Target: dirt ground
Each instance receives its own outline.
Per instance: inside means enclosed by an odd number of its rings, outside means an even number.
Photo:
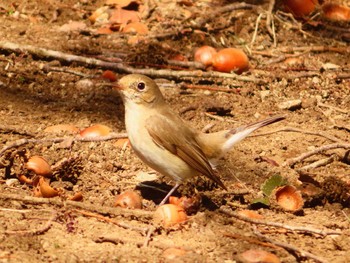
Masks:
[[[149,13],[142,21],[149,29],[148,35],[137,38],[133,35],[116,32],[99,36],[94,31],[102,26],[91,23],[88,18],[96,9],[104,6],[105,1],[40,0],[15,2],[6,0],[0,2],[0,150],[12,145],[8,150],[0,151],[0,262],[242,262],[242,253],[250,249],[264,250],[275,254],[281,262],[350,262],[349,200],[350,174],[349,142],[350,76],[349,24],[324,21],[319,12],[310,20],[295,20],[290,16],[280,13],[278,0],[273,11],[276,48],[265,26],[269,1],[246,1],[258,7],[224,12],[211,18],[201,27],[190,30],[196,19],[210,17],[210,13],[235,1],[165,1],[160,0],[146,1],[150,6]],[[165,62],[180,54],[192,62],[194,49],[205,44],[218,48],[239,47],[250,53],[250,70],[242,75],[253,81],[232,78],[212,77],[155,76],[154,72],[149,73],[162,87],[162,91],[170,107],[191,125],[199,129],[210,126],[209,132],[240,126],[271,115],[284,114],[286,119],[253,133],[267,133],[263,136],[253,136],[238,144],[220,163],[218,171],[228,191],[216,187],[202,178],[193,179],[179,189],[177,196],[197,191],[202,199],[201,207],[182,225],[168,229],[155,226],[152,218],[165,188],[169,189],[173,184],[171,180],[153,172],[136,157],[131,148],[117,139],[99,141],[51,142],[49,138],[72,138],[72,134],[44,132],[45,128],[58,124],[72,124],[81,130],[95,124],[102,124],[111,128],[114,133],[125,133],[124,108],[120,97],[107,80],[101,78],[104,68],[35,55],[30,51],[9,50],[3,46],[4,41],[62,52],[68,54],[113,61],[121,60],[134,69],[159,69],[190,71],[185,67],[169,65]],[[261,187],[273,175],[280,175],[288,180],[289,184],[303,190],[307,185],[317,190],[317,194],[304,192],[304,208],[296,213],[284,211],[277,206],[252,205],[253,200],[262,196]],[[53,167],[57,167],[50,185],[65,192],[61,196],[52,198],[33,197],[33,185],[19,182],[26,156],[42,155]],[[126,190],[135,190],[143,196],[143,210],[127,210],[113,207],[116,196]],[[234,213],[244,209],[250,209],[261,215],[267,224],[258,224],[241,220],[224,212],[228,210]],[[292,159],[322,146],[339,144],[327,150],[296,161],[295,165],[288,165]],[[79,192],[83,195],[83,202],[66,201],[67,197]],[[291,107],[284,107],[282,103],[301,100]],[[302,168],[317,161],[325,161],[307,169]],[[115,70],[118,78],[127,73]],[[72,21],[79,22],[78,28],[72,28]],[[251,43],[257,25],[255,42]],[[22,144],[17,143],[22,139],[30,140]],[[303,227],[294,231],[287,227]],[[279,262],[265,259],[258,262]],[[192,84],[203,89],[190,88]],[[66,165],[57,165],[68,159]],[[313,230],[326,230],[323,234]],[[277,222],[283,226],[272,226]],[[294,59],[285,60],[289,55]]]

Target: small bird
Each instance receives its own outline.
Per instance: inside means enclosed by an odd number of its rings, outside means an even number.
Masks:
[[[138,74],[131,74],[123,77],[118,81],[117,88],[121,95],[125,108],[125,121],[127,133],[132,147],[139,158],[150,167],[162,174],[169,177],[175,181],[175,185],[161,202],[160,205],[164,204],[175,190],[187,179],[201,174],[207,177],[216,183],[226,191],[227,189],[220,179],[214,172],[214,164],[238,142],[245,138],[252,132],[264,126],[283,120],[286,117],[280,116],[272,117],[234,129],[225,130],[212,133],[205,133],[198,131],[185,122],[175,113],[170,108],[166,103],[162,94],[156,83],[150,78],[146,76]]]

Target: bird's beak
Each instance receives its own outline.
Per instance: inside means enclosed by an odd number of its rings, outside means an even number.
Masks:
[[[121,91],[125,89],[118,83],[114,86],[113,87],[113,88],[119,91]]]

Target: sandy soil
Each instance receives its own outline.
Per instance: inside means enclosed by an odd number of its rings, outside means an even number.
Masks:
[[[304,20],[294,21],[284,14],[274,19],[277,47],[273,47],[273,40],[267,32],[265,25],[268,1],[248,1],[260,9],[242,9],[218,15],[201,28],[165,35],[179,27],[190,29],[192,20],[209,16],[210,12],[234,1],[148,1],[154,7],[142,21],[150,30],[149,35],[135,39],[133,35],[118,33],[98,35],[93,32],[100,27],[87,20],[93,11],[104,5],[104,1],[53,1],[39,0],[14,2],[6,0],[0,2],[0,40],[87,57],[128,61],[128,65],[137,68],[168,68],[165,61],[179,54],[192,61],[194,48],[207,44],[220,48],[233,46],[250,48],[250,71],[242,75],[260,80],[255,82],[227,78],[167,77],[156,78],[169,105],[193,126],[199,129],[212,125],[209,132],[239,126],[276,114],[284,114],[287,119],[262,129],[254,134],[267,133],[263,136],[253,136],[240,143],[220,162],[219,174],[229,191],[225,191],[200,178],[192,179],[178,190],[178,196],[195,192],[195,187],[202,200],[200,207],[182,226],[167,229],[157,226],[153,229],[153,215],[163,194],[159,189],[168,189],[174,184],[171,180],[153,172],[136,157],[131,148],[117,139],[101,141],[52,143],[43,139],[73,136],[68,133],[44,133],[45,128],[58,124],[72,124],[81,130],[95,124],[107,125],[115,133],[125,133],[123,104],[118,94],[101,75],[105,69],[36,56],[29,52],[14,52],[2,47],[0,55],[0,148],[10,145],[15,146],[2,152],[0,158],[0,262],[242,262],[241,253],[251,249],[265,250],[275,254],[281,262],[350,262],[349,202],[350,164],[349,152],[350,58],[346,32],[347,25],[324,21],[318,17],[308,23]],[[303,189],[309,186],[318,193],[304,196],[305,206],[295,214],[274,206],[252,205],[253,200],[262,196],[261,186],[271,175],[280,175],[288,180],[288,184]],[[21,182],[17,179],[24,171],[25,158],[35,155],[43,156],[56,169],[50,185],[65,192],[59,198],[34,198],[32,185]],[[135,190],[144,197],[142,210],[127,210],[113,207],[116,196],[126,190]],[[263,216],[263,221],[269,223],[280,222],[282,227],[246,222],[223,212],[228,210],[234,213],[244,209],[250,209]],[[302,154],[336,142],[341,146],[306,158],[291,166],[284,163]],[[301,167],[329,157],[328,163],[300,171]],[[79,192],[83,195],[83,202],[65,202],[67,197]],[[259,13],[264,14],[258,28],[255,43],[251,43]],[[299,99],[302,103],[292,108],[283,108],[281,104]],[[334,51],[323,49],[311,52],[304,47],[338,47]],[[294,62],[285,62],[283,55],[299,54]],[[307,228],[299,231],[291,231],[287,226],[299,226]],[[71,28],[71,21],[79,22],[80,27],[76,31]],[[189,84],[200,85],[206,89],[189,89]],[[22,139],[33,140],[18,146],[16,142]],[[315,233],[311,229],[326,230],[325,234]],[[217,87],[230,89],[226,92],[217,91]],[[302,48],[295,52],[283,48]],[[288,249],[282,247],[284,243],[294,247]],[[56,165],[67,159],[67,165]],[[83,78],[73,72],[87,74]],[[181,249],[176,255],[172,248]],[[118,78],[126,73],[116,72]],[[146,236],[152,228],[151,238]],[[57,72],[57,67],[67,72]],[[293,129],[277,132],[288,127]]]

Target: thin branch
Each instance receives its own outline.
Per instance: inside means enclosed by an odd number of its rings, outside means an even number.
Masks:
[[[294,226],[281,223],[277,222],[268,222],[263,220],[253,219],[240,215],[224,207],[220,207],[219,211],[227,215],[238,219],[247,222],[254,224],[258,224],[281,228],[286,229],[292,231],[298,231],[306,233],[318,234],[323,236],[330,235],[340,235],[343,233],[340,231],[332,230],[316,229],[312,227],[304,226]]]
[[[238,93],[237,89],[226,88],[216,87],[218,86],[196,85],[188,84],[184,84],[180,86],[187,89],[197,89],[213,91],[225,92],[232,93]]]
[[[55,59],[69,63],[75,62],[85,66],[96,67],[113,70],[122,73],[134,73],[146,75],[153,77],[161,77],[177,79],[188,77],[207,78],[228,78],[250,82],[263,83],[264,81],[252,77],[242,76],[232,73],[225,73],[213,71],[206,72],[201,70],[185,71],[178,71],[163,69],[159,70],[150,68],[135,68],[127,66],[121,63],[108,62],[97,59],[84,57],[47,49],[28,45],[22,45],[10,42],[0,41],[0,49],[13,52],[20,53],[27,52],[40,58],[49,59]]]
[[[143,234],[147,232],[148,228],[144,227],[133,226],[125,223],[123,222],[117,221],[107,217],[89,211],[79,210],[75,209],[74,211],[88,217],[93,217],[106,222],[111,223],[125,229],[129,229],[137,231],[142,233]]]
[[[300,162],[305,159],[311,156],[328,150],[340,148],[345,149],[350,149],[350,144],[346,143],[333,143],[335,144],[330,144],[321,146],[311,151],[304,153],[297,157],[289,159],[283,163],[283,166],[288,166],[293,167],[296,163]]]
[[[262,235],[259,231],[255,229],[254,232],[254,234],[265,241],[266,241],[272,244],[283,248],[289,251],[297,252],[300,256],[315,260],[317,262],[324,263],[328,263],[328,261],[309,252],[301,249],[295,246],[282,242],[274,240],[269,238],[264,235]]]
[[[10,143],[4,147],[3,148],[0,152],[0,157],[7,151],[10,149],[19,147],[29,143],[40,144],[46,143],[48,142],[55,143],[59,143],[67,140],[71,140],[71,142],[87,142],[100,141],[104,141],[116,139],[127,138],[127,134],[125,133],[110,133],[109,135],[105,136],[101,136],[89,138],[73,137],[59,137],[55,138],[39,139],[20,139],[16,141]]]
[[[261,19],[263,15],[263,13],[261,13],[257,18],[254,31],[250,45],[250,47],[254,47],[253,46],[255,42],[259,26]]]
[[[332,156],[314,162],[310,164],[309,164],[297,169],[298,172],[307,170],[314,169],[318,167],[324,166],[333,162],[336,160],[337,160],[340,158],[336,155],[332,155]]]
[[[266,24],[266,28],[268,32],[273,39],[274,45],[275,48],[276,46],[276,37],[274,29],[274,25],[272,30],[271,25],[273,25],[273,16],[272,12],[275,5],[275,0],[270,0],[267,12]]]
[[[94,75],[88,74],[84,74],[84,73],[72,70],[66,68],[56,67],[52,67],[48,65],[45,65],[43,69],[46,72],[61,72],[70,74],[78,76],[85,78],[92,78],[96,76]]]
[[[152,236],[155,232],[157,228],[156,228],[153,226],[151,226],[148,230],[146,237],[143,244],[143,247],[147,247],[148,246]]]
[[[350,47],[348,46],[340,47],[322,46],[307,46],[301,47],[291,46],[289,47],[283,47],[279,48],[279,51],[287,53],[297,52],[299,51],[318,52],[329,52],[346,53],[350,53]]]
[[[98,204],[93,204],[71,201],[69,200],[63,201],[57,198],[39,198],[30,196],[26,196],[14,194],[6,194],[0,193],[0,199],[3,200],[14,201],[14,200],[32,204],[47,204],[56,206],[61,207],[69,207],[78,208],[94,212],[105,215],[110,215],[126,217],[132,217],[148,219],[153,218],[153,213],[148,211],[135,209],[135,210],[119,208],[120,207],[110,207],[102,206]]]
[[[256,134],[251,135],[248,137],[253,137],[264,136],[279,132],[296,132],[304,134],[313,135],[323,137],[333,142],[342,143],[346,143],[342,140],[337,138],[330,135],[326,134],[322,132],[316,132],[304,130],[292,127],[285,127],[283,128],[282,128],[274,130],[267,132]]]
[[[261,246],[263,246],[275,249],[279,249],[281,248],[277,246],[266,242],[263,242],[254,238],[242,235],[234,233],[222,233],[223,236],[232,238],[237,239],[238,239],[249,242],[249,243]]]
[[[3,232],[4,234],[29,235],[37,235],[42,234],[49,230],[51,226],[53,221],[56,220],[57,216],[57,215],[56,211],[52,211],[52,215],[44,226],[38,229],[30,230],[8,230]]]
[[[347,110],[342,109],[338,107],[333,106],[325,104],[319,101],[317,102],[317,106],[321,107],[325,107],[335,111],[337,111],[344,114],[349,114],[349,111]]]
[[[235,10],[246,9],[252,9],[257,8],[257,6],[245,3],[246,2],[243,2],[239,3],[235,3],[224,6],[221,7],[214,10],[212,10],[205,16],[199,16],[199,17],[193,24],[193,28],[199,29],[200,28],[204,27],[207,23],[216,18],[221,16],[224,13],[231,12]]]

